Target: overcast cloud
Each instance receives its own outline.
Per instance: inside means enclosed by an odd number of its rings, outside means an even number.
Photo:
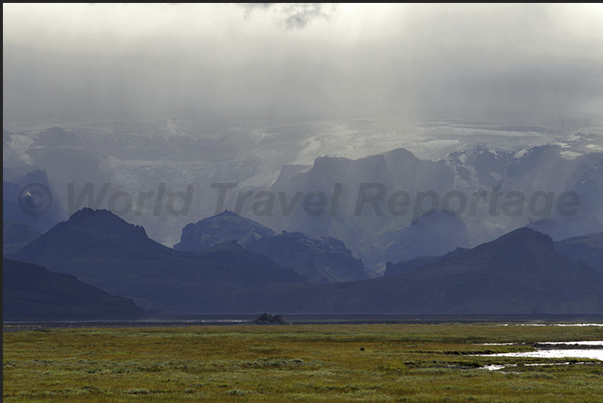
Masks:
[[[515,112],[547,114],[559,111],[599,112],[603,104],[603,8],[600,4],[574,5],[350,5],[326,6],[315,4],[287,5],[169,5],[165,4],[149,5],[42,5],[4,4],[3,9],[3,95],[5,111],[50,112],[65,111],[104,116],[133,117],[150,114],[163,116],[206,113],[284,116],[370,116],[437,111]]]

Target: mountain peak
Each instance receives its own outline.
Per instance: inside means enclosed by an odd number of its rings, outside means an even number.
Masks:
[[[241,217],[240,215],[232,211],[226,210],[224,210],[224,211],[214,216],[215,217]]]
[[[502,242],[510,240],[518,240],[525,243],[530,242],[537,242],[542,244],[553,251],[554,247],[553,239],[550,236],[543,233],[537,231],[528,227],[523,227],[512,231],[502,236],[495,241]]]
[[[89,228],[102,233],[127,231],[139,237],[148,238],[146,232],[142,226],[131,224],[121,218],[108,210],[102,209],[94,209],[86,207],[76,212],[69,218],[65,224],[66,226],[71,227]]]
[[[405,148],[402,148],[402,147],[383,153],[386,157],[397,158],[408,158],[417,159],[417,158],[412,152]]]
[[[253,220],[241,216],[231,211],[225,210],[217,215],[204,218],[196,223],[192,223],[187,225],[183,228],[180,242],[175,245],[173,249],[193,252],[203,250],[223,241],[233,240],[240,242],[257,238],[274,233],[274,231]]]
[[[73,250],[77,250],[79,254],[89,256],[98,256],[125,257],[130,258],[134,256],[150,258],[173,253],[170,249],[154,241],[148,237],[143,227],[128,223],[108,210],[97,210],[85,208],[73,214],[67,221],[59,223],[47,232],[18,251],[14,256],[16,260],[30,261],[35,263],[38,256],[50,256],[52,260],[57,260],[69,254],[73,255]]]
[[[459,266],[469,267],[479,265],[502,272],[520,276],[533,275],[547,275],[561,271],[565,271],[572,266],[570,261],[555,252],[553,241],[551,237],[529,228],[523,227],[510,232],[490,242],[482,244],[468,251],[445,260],[449,263],[456,262]]]
[[[85,207],[80,210],[76,211],[75,213],[70,216],[69,220],[79,221],[84,220],[91,216],[98,217],[106,217],[113,216],[118,217],[108,210],[104,209],[96,209]]]

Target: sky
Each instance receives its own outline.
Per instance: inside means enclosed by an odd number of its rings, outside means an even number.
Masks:
[[[196,4],[3,4],[3,90],[4,112],[68,112],[111,117],[166,116],[217,114],[228,116],[327,117],[374,117],[387,115],[450,112],[555,114],[561,112],[599,113],[603,108],[603,4],[469,5],[266,4]]]

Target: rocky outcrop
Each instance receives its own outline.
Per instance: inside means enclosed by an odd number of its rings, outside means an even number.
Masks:
[[[264,313],[258,317],[251,323],[258,325],[291,325],[291,323],[281,315],[276,315],[268,313]]]

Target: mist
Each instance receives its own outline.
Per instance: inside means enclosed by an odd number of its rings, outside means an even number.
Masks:
[[[3,90],[4,112],[72,112],[93,117],[128,118],[215,114],[230,116],[325,117],[366,117],[437,112],[501,114],[519,112],[538,115],[562,112],[597,112],[603,105],[603,52],[602,5],[335,5],[142,5],[9,5],[3,6]]]

